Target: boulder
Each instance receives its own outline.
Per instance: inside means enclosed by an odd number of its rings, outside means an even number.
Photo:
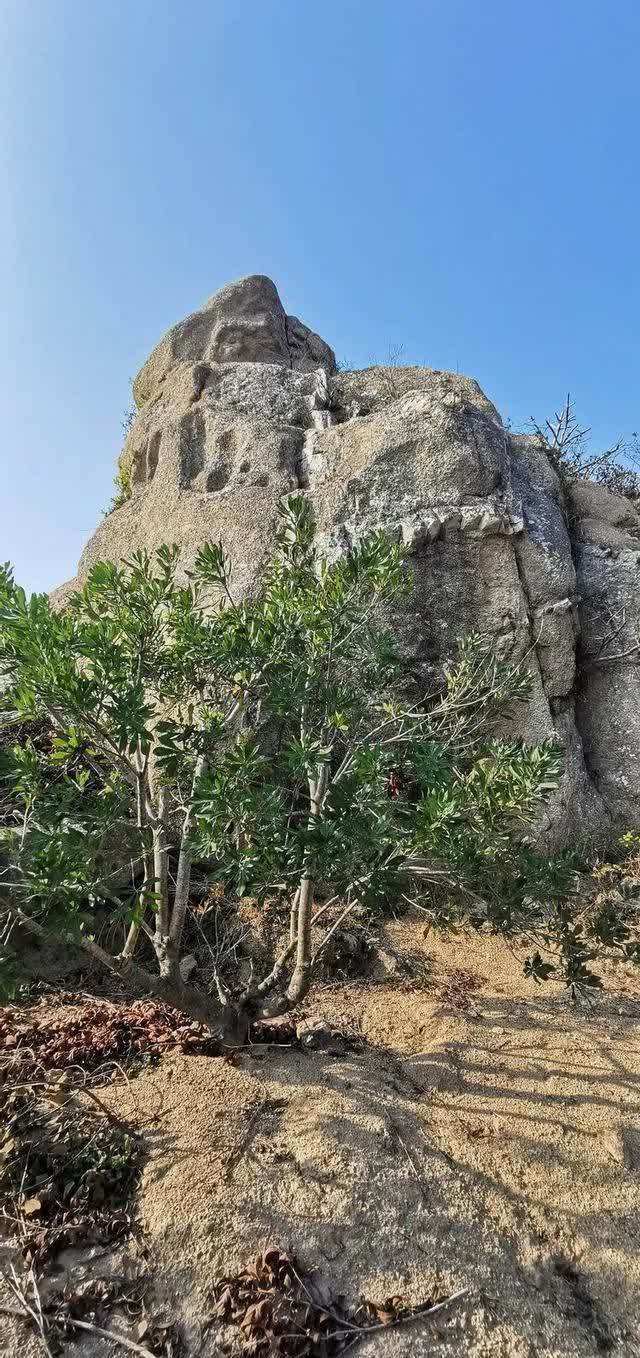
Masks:
[[[283,494],[300,488],[312,499],[323,550],[331,557],[343,552],[374,528],[383,528],[406,543],[416,590],[392,618],[407,669],[418,684],[433,683],[464,631],[480,630],[497,646],[524,658],[532,674],[532,699],[511,728],[531,742],[554,735],[566,750],[563,782],[541,828],[549,845],[610,842],[628,827],[640,825],[640,670],[635,645],[640,624],[640,517],[630,501],[592,484],[562,485],[539,438],[512,434],[473,378],[423,367],[371,367],[357,372],[337,372],[333,352],[321,338],[285,311],[273,282],[257,274],[224,288],[162,339],[133,384],[138,411],[120,460],[132,493],[126,503],[105,517],[82,554],[79,581],[99,558],[118,560],[139,546],[151,550],[167,540],[178,544],[187,569],[202,541],[221,539],[232,564],[237,593],[253,588],[272,549],[276,513]],[[75,581],[56,593],[62,603]]]
[[[319,1050],[338,1049],[340,1045],[341,1035],[333,1026],[321,1017],[313,1014],[300,1020],[296,1027],[296,1037],[301,1046],[308,1049]]]
[[[580,639],[578,649],[577,717],[587,766],[616,827],[622,829],[637,826],[640,818],[640,516],[630,501],[599,486],[576,484],[568,490],[579,597]]]
[[[196,312],[174,326],[160,342],[135,379],[133,390],[135,402],[140,408],[157,392],[176,363],[203,360],[209,363],[250,362],[280,365],[302,371],[323,366],[329,371],[335,371],[335,357],[328,346],[295,317],[286,315],[276,288],[270,279],[261,275],[251,275],[220,289]]]

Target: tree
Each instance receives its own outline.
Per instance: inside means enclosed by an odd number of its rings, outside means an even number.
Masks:
[[[634,500],[640,496],[640,454],[638,434],[634,432],[630,445],[620,439],[606,451],[594,454],[589,449],[590,428],[581,426],[576,416],[574,404],[568,393],[564,406],[541,426],[533,417],[530,422],[533,431],[544,444],[549,457],[559,474],[569,480],[590,480],[614,492]]]
[[[374,909],[393,898],[419,905],[434,923],[452,927],[461,919],[548,942],[559,937],[565,973],[572,984],[589,984],[584,948],[569,908],[574,872],[538,858],[526,836],[560,775],[560,753],[549,742],[533,748],[495,736],[507,712],[530,693],[525,670],[474,637],[464,639],[439,691],[426,697],[411,690],[380,617],[411,585],[402,550],[378,532],[331,563],[318,550],[310,502],[296,495],[282,505],[275,553],[255,597],[239,602],[233,597],[229,565],[219,544],[201,547],[192,574],[180,584],[177,548],[137,553],[120,566],[100,562],[63,612],[53,611],[46,596],[25,596],[6,567],[0,577],[0,659],[5,723],[47,720],[51,741],[26,739],[4,755],[4,868],[0,877],[5,936],[18,925],[41,936],[73,941],[142,994],[153,994],[240,1042],[257,1015],[282,1012],[304,1000],[327,938],[355,905]],[[184,982],[180,968],[191,890],[192,865],[197,859],[225,891],[288,903],[290,936],[266,974],[232,987],[215,971],[210,994]],[[94,937],[96,902],[128,922],[121,952],[110,952]],[[114,842],[124,844],[136,870],[135,892],[118,890],[111,862]],[[538,979],[554,968],[536,952],[528,965]],[[153,964],[140,965],[141,940]],[[330,919],[323,937],[313,952],[321,922]]]

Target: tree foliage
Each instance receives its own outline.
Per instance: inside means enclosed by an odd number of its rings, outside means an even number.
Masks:
[[[5,723],[47,721],[51,742],[27,738],[4,751],[3,875],[0,879],[6,936],[16,925],[78,943],[96,960],[127,978],[135,990],[158,995],[191,1015],[241,1035],[258,1014],[281,1012],[303,1000],[336,915],[314,952],[312,942],[331,901],[338,901],[338,921],[357,906],[374,911],[390,901],[405,901],[426,911],[432,924],[455,930],[462,922],[533,941],[527,971],[538,981],[559,967],[576,991],[597,983],[589,962],[601,943],[632,956],[631,934],[591,932],[576,918],[572,864],[551,862],[536,853],[529,835],[560,776],[561,754],[550,742],[532,748],[500,735],[509,712],[530,695],[528,672],[473,635],[462,640],[436,694],[410,694],[390,633],[379,622],[387,607],[411,590],[410,571],[400,548],[378,532],[332,562],[319,552],[309,500],[295,495],[282,505],[275,553],[255,598],[235,600],[229,563],[220,545],[202,546],[191,574],[180,576],[177,548],[162,547],[151,557],[142,550],[120,565],[98,563],[63,612],[54,612],[45,596],[26,597],[6,567],[0,576],[0,659]],[[290,915],[289,939],[265,975],[226,981],[214,970],[211,995],[186,984],[180,971],[194,860],[229,893],[286,902]],[[128,923],[123,951],[110,954],[94,937],[95,903],[107,906]],[[135,866],[135,889],[123,890],[111,864],[118,844]],[[154,964],[139,965],[141,939]]]

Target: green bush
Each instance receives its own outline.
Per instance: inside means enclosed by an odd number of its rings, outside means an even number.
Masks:
[[[506,714],[529,697],[530,683],[525,671],[474,636],[462,640],[437,695],[409,697],[391,635],[378,623],[382,610],[412,588],[402,550],[378,532],[332,563],[318,551],[310,502],[296,495],[282,505],[275,553],[256,597],[240,602],[233,597],[229,564],[220,546],[209,544],[200,549],[192,575],[179,581],[177,548],[135,553],[126,564],[98,563],[63,613],[55,613],[44,595],[27,598],[6,567],[0,578],[0,654],[7,719],[47,719],[56,733],[49,750],[28,740],[5,755],[3,776],[17,807],[3,831],[5,858],[3,909],[9,925],[77,942],[93,959],[126,977],[138,993],[151,993],[240,1040],[257,1014],[282,1012],[305,998],[324,946],[311,947],[330,900],[339,900],[339,922],[353,910],[397,898],[420,905],[435,925],[453,929],[462,922],[533,941],[528,973],[540,980],[559,968],[575,991],[598,982],[588,966],[600,943],[575,920],[575,873],[570,863],[553,863],[537,855],[527,835],[560,778],[561,754],[550,742],[532,748],[498,735]],[[210,995],[182,982],[180,965],[195,856],[227,891],[286,903],[290,913],[290,939],[268,973],[234,987],[216,973]],[[136,895],[120,895],[104,871],[104,848],[116,834],[138,843]],[[124,951],[112,955],[93,936],[91,902],[106,902],[130,922]],[[142,933],[154,949],[155,969],[142,968],[134,959]],[[176,846],[175,882],[170,881],[168,854]]]

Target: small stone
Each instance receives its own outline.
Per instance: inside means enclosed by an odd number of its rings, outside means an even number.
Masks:
[[[182,958],[179,965],[179,969],[181,978],[184,983],[188,982],[192,974],[197,967],[197,960],[191,953]]]
[[[326,1049],[335,1044],[337,1034],[328,1022],[317,1016],[309,1016],[298,1023],[296,1027],[296,1036],[302,1047],[310,1049]]]
[[[631,1171],[640,1169],[640,1132],[632,1128],[623,1128],[617,1127],[609,1130],[603,1137],[603,1145],[609,1157],[622,1167]]]
[[[623,1133],[624,1157],[625,1167],[632,1171],[640,1170],[640,1131],[633,1128],[627,1128]]]

